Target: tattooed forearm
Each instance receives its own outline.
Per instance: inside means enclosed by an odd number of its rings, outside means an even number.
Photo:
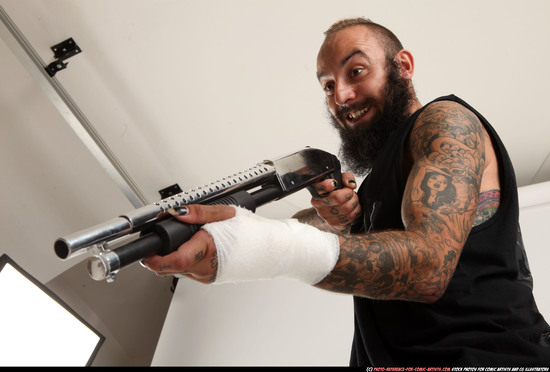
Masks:
[[[334,228],[327,223],[323,218],[319,216],[314,208],[310,208],[298,212],[291,217],[298,219],[301,222],[315,227],[321,230],[331,232],[343,232],[342,230]],[[343,224],[349,224],[350,222],[347,216],[343,216],[339,221]],[[346,230],[349,230],[349,226]]]
[[[316,285],[321,288],[342,293],[348,293],[360,296],[379,299],[399,299],[424,302],[432,302],[441,296],[454,270],[459,255],[456,251],[445,246],[445,242],[440,242],[441,247],[428,246],[419,234],[400,231],[388,231],[365,235],[341,235],[341,251],[339,261],[329,276]],[[442,251],[447,251],[443,260],[438,259]]]
[[[326,222],[319,216],[314,208],[308,208],[310,209],[305,209],[298,212],[293,215],[292,218],[296,218],[299,222],[303,223],[322,229],[326,226]]]

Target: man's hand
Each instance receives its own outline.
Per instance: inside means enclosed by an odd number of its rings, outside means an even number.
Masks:
[[[338,230],[346,230],[354,220],[361,216],[362,212],[358,197],[354,190],[357,186],[354,175],[345,171],[342,175],[343,188],[336,190],[337,186],[334,180],[328,179],[316,184],[315,187],[317,191],[324,198],[320,199],[312,199],[311,203],[319,216],[325,220],[328,225]]]
[[[202,283],[211,283],[216,279],[218,264],[217,253],[213,238],[205,231],[200,229],[192,238],[182,245],[175,251],[165,256],[160,256],[156,255],[145,259],[140,262],[143,266],[159,275],[165,276],[170,275],[183,275]],[[183,208],[183,213],[178,215],[174,215],[175,218],[183,222],[191,224],[203,224],[225,220],[235,216],[235,210],[233,207],[224,205],[215,205],[209,206],[196,204],[192,204]],[[187,213],[184,212],[186,207]]]

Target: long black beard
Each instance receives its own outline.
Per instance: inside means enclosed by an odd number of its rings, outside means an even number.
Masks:
[[[408,119],[410,115],[409,108],[413,98],[413,93],[408,85],[408,81],[402,78],[399,72],[399,67],[389,62],[387,83],[385,88],[386,92],[382,112],[377,113],[377,115],[369,125],[361,125],[350,128],[343,128],[329,110],[329,117],[333,126],[336,128],[341,138],[340,157],[345,166],[357,176],[361,177],[367,175],[372,169],[376,156],[386,141],[393,132]]]

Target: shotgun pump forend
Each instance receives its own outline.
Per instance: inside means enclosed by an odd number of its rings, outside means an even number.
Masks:
[[[54,244],[54,251],[60,259],[66,260],[90,251],[95,252],[87,261],[88,272],[93,279],[113,281],[119,270],[130,264],[155,254],[164,255],[174,251],[200,229],[200,225],[185,224],[173,218],[167,212],[171,208],[192,204],[221,204],[241,206],[255,212],[256,208],[267,203],[283,198],[306,187],[314,198],[320,198],[313,185],[325,179],[335,179],[338,187],[342,187],[340,162],[335,156],[322,150],[307,147],[299,151],[275,160],[266,160],[246,170],[188,191],[133,210],[118,217],[97,225],[57,239]]]

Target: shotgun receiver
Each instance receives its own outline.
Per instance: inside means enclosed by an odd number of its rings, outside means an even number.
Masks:
[[[267,203],[283,198],[306,187],[314,198],[321,198],[312,185],[326,179],[336,179],[338,187],[342,187],[340,162],[335,156],[322,150],[307,147],[299,151],[275,160],[266,160],[249,169],[208,184],[136,209],[118,217],[84,230],[57,239],[54,244],[54,251],[59,258],[65,260],[90,251],[94,253],[88,260],[87,265],[88,272],[93,279],[112,282],[121,268],[154,254],[165,255],[174,251],[200,229],[200,225],[185,224],[171,217],[167,211],[171,208],[191,204],[221,204],[241,206],[255,212],[256,208]]]

